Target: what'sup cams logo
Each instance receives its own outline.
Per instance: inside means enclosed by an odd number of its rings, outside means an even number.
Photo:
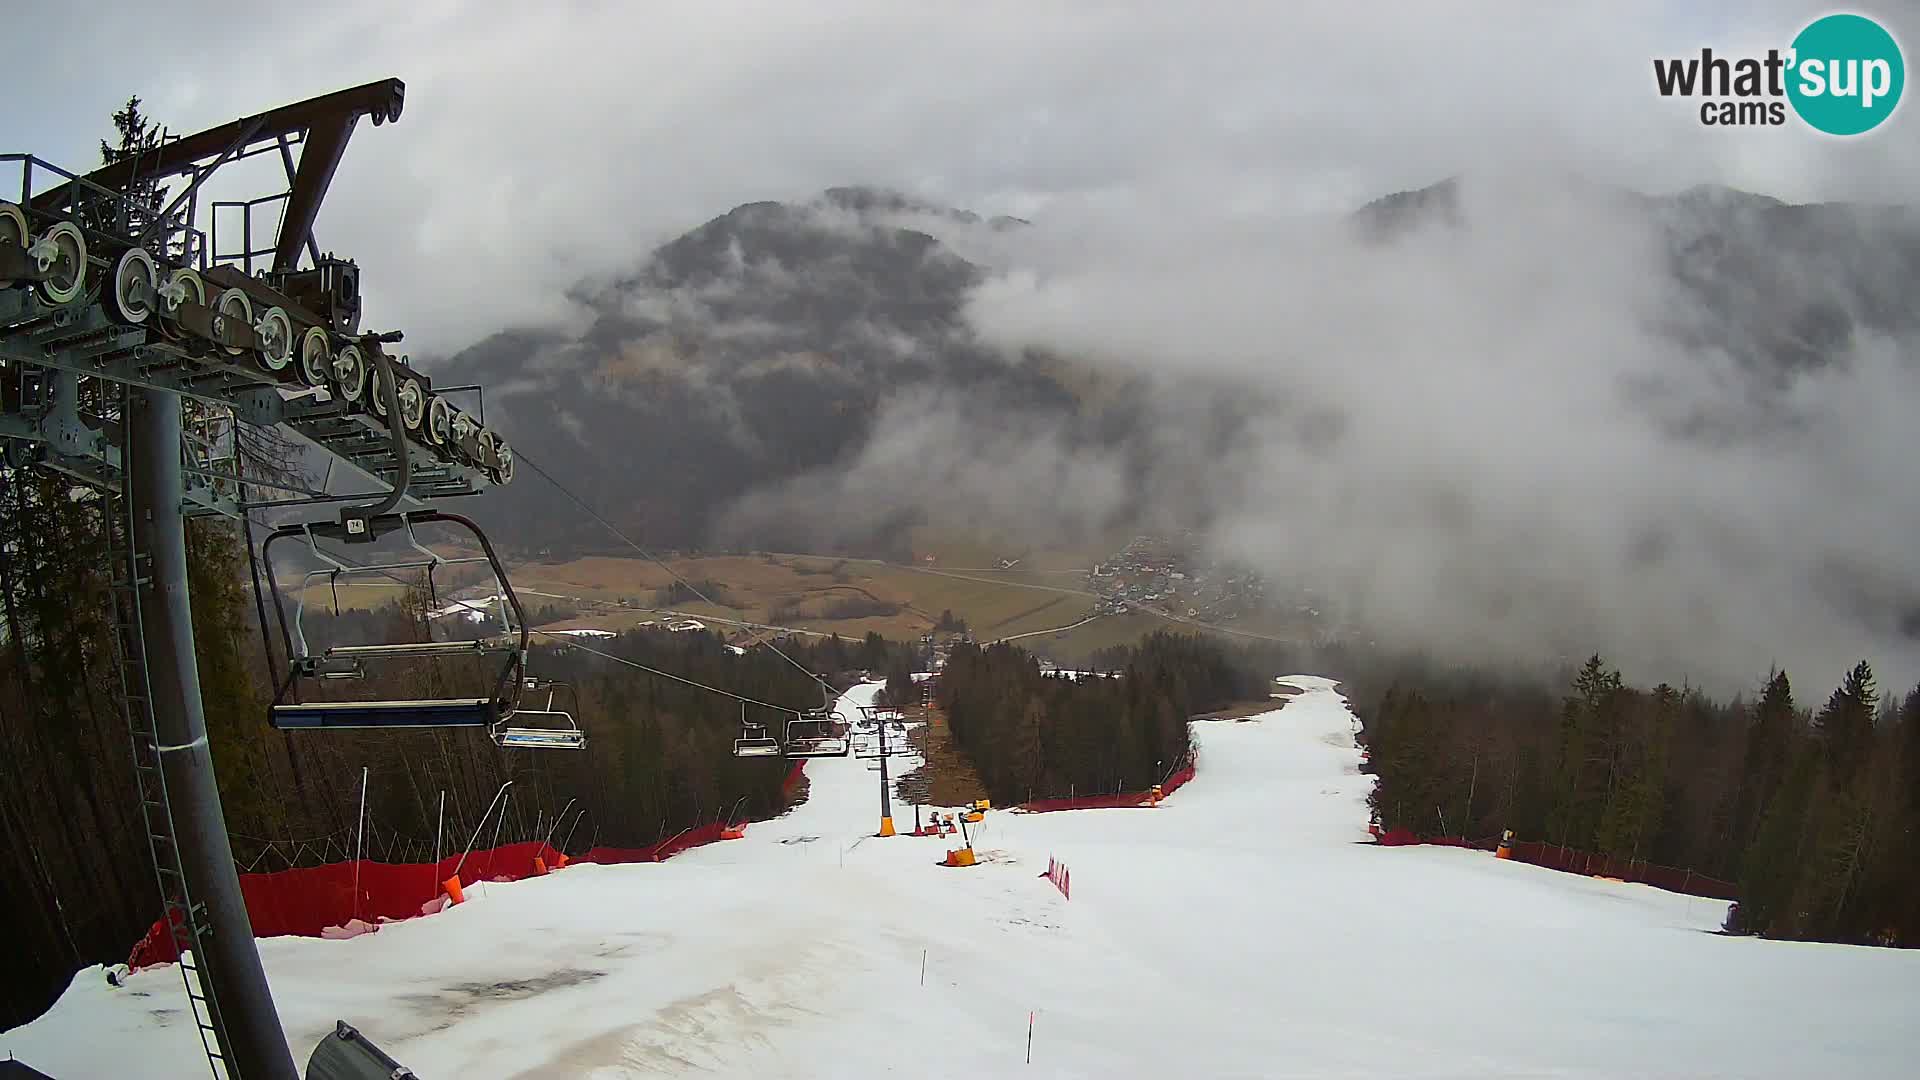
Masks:
[[[1832,136],[1860,135],[1882,125],[1895,111],[1905,86],[1902,51],[1891,34],[1874,20],[1855,14],[1832,14],[1816,20],[1800,31],[1787,50],[1769,49],[1764,56],[1725,57],[1706,47],[1695,57],[1654,59],[1655,86],[1662,97],[1700,98],[1699,121],[1706,126],[1778,126],[1787,123],[1788,107],[1808,126]]]

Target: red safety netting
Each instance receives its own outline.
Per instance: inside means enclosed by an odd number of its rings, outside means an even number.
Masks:
[[[358,862],[356,902],[356,863],[352,861],[266,873],[240,874],[240,886],[255,937],[320,936],[329,928],[339,928],[356,918],[370,924],[411,918],[437,910],[444,882],[459,873],[462,883],[517,881],[541,873],[536,857],[551,871],[570,863],[592,862],[605,865],[658,862],[686,850],[744,834],[744,825],[713,823],[686,830],[655,845],[634,849],[596,846],[583,855],[569,859],[543,841],[515,843],[448,857],[436,863],[389,864],[365,859]],[[134,947],[127,964],[134,969],[178,959],[175,938],[160,919]],[[796,762],[783,784],[788,795],[802,777],[804,763]]]
[[[1648,884],[1668,891],[1729,901],[1738,899],[1738,888],[1736,883],[1706,876],[1685,868],[1656,865],[1537,842],[1517,841],[1511,845],[1513,859],[1568,872]]]
[[[1672,892],[1718,899],[1736,900],[1737,884],[1697,873],[1689,869],[1651,864],[1535,841],[1514,841],[1509,848],[1513,860],[1571,873],[1646,884]],[[1460,837],[1421,838],[1408,829],[1398,828],[1377,835],[1377,843],[1384,846],[1433,845],[1495,850],[1498,840],[1471,840]]]
[[[726,826],[716,822],[683,831],[664,841],[646,848],[634,849],[595,847],[574,861],[611,865],[662,861],[681,851],[719,841]]]
[[[1095,795],[1035,800],[1021,804],[1013,809],[1024,812],[1050,812],[1070,810],[1144,807],[1151,805],[1151,792],[1127,792],[1105,795]],[[1196,760],[1190,758],[1161,785],[1161,797],[1164,799],[1193,778],[1196,770]]]
[[[1377,843],[1383,846],[1405,846],[1418,845],[1463,847],[1493,850],[1493,843],[1489,841],[1472,841],[1463,837],[1453,836],[1421,838],[1408,829],[1402,827],[1386,832],[1377,834]]]

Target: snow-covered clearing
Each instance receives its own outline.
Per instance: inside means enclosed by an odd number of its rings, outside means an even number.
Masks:
[[[1263,1076],[1914,1076],[1920,1057],[1920,953],[1738,939],[1716,935],[1725,904],[1549,871],[1454,848],[1379,848],[1366,844],[1364,791],[1346,705],[1325,680],[1302,677],[1284,709],[1249,720],[1198,724],[1199,776],[1160,808],[989,816],[978,832],[979,867],[936,867],[949,840],[871,837],[880,812],[874,763],[854,758],[811,761],[811,800],[784,819],[752,825],[746,836],[651,865],[573,867],[551,877],[469,889],[469,904],[348,941],[278,938],[260,944],[297,1059],[341,1017],[426,1077],[623,1076]],[[110,989],[98,968],[82,972],[51,1014],[0,1037],[0,1049],[58,1077],[207,1075],[175,970],[163,967]],[[1070,902],[1042,878],[1051,853],[1072,867]],[[848,720],[881,688],[868,683],[840,701]],[[1035,1014],[1032,1066],[1023,1065],[1029,1012]],[[896,803],[895,824],[910,830],[913,810]]]

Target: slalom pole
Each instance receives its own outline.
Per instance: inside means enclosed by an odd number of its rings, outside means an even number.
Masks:
[[[366,803],[369,769],[363,765],[363,781],[356,838],[353,906],[352,917],[357,919],[360,897],[360,864],[362,857],[366,817]]]
[[[492,864],[497,856],[498,841],[511,801],[510,793],[503,788],[503,793],[506,797],[501,813],[496,819],[496,828],[490,842],[488,865],[486,873],[490,874]],[[483,887],[483,896],[485,891]]]
[[[430,900],[433,893],[437,893],[439,886],[437,878],[437,870],[441,855],[442,833],[444,824],[445,790],[441,789],[439,795],[439,807],[436,825],[436,835],[434,847],[433,870],[436,880],[430,891]]]
[[[456,865],[454,877],[457,878],[466,858],[470,853],[480,831],[484,826],[485,821],[507,790],[516,781],[509,779],[501,787],[478,823],[460,860]]]
[[[589,808],[583,807],[578,815],[576,815],[574,823],[569,829],[560,849],[563,854],[570,845],[571,838],[581,822],[588,812]]]
[[[544,842],[545,846],[550,847],[553,836],[557,831],[559,825],[570,811],[577,797],[573,797],[567,803],[556,817],[546,835]]]

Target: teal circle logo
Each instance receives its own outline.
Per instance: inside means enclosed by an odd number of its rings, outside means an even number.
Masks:
[[[1804,28],[1794,40],[1787,94],[1794,110],[1808,125],[1827,134],[1845,136],[1861,134],[1878,126],[1896,110],[1904,87],[1904,65],[1900,47],[1889,32],[1873,20],[1856,14],[1834,14],[1818,19]]]

